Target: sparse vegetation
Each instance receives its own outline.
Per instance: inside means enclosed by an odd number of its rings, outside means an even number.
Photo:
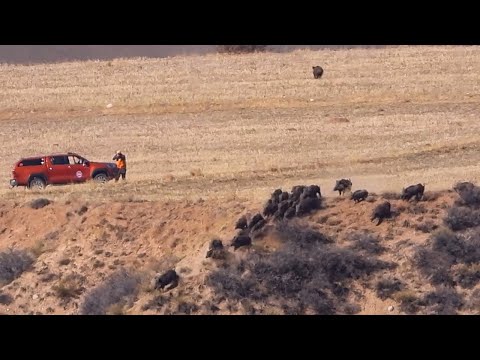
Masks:
[[[381,194],[381,197],[386,200],[390,201],[391,200],[400,200],[401,198],[401,193],[393,192],[385,192]]]
[[[7,251],[0,253],[0,287],[8,284],[20,276],[24,272],[30,268],[34,261],[28,252],[21,250],[14,250],[12,249]]]
[[[432,237],[432,250],[449,255],[452,259],[452,264],[457,258],[461,259],[464,255],[464,244],[460,238],[460,237],[451,231],[443,229],[434,233]]]
[[[41,256],[44,252],[51,251],[56,247],[56,243],[55,243],[59,236],[59,232],[58,231],[49,232],[46,236],[41,239],[37,240],[30,250],[31,253],[37,258]]]
[[[451,229],[455,231],[463,230],[469,228],[473,227],[480,226],[480,210],[475,210],[468,207],[460,206],[454,206],[448,210],[448,213],[444,221],[447,226]]]
[[[243,260],[236,264],[227,264],[209,275],[207,282],[215,291],[218,296],[223,296],[234,301],[249,300],[254,303],[270,298],[279,300],[284,313],[291,314],[313,313],[322,314],[328,314],[351,311],[352,308],[346,300],[349,290],[348,285],[351,280],[365,278],[379,270],[389,268],[393,265],[379,260],[373,257],[359,254],[347,249],[339,249],[332,244],[332,240],[320,233],[308,228],[285,222],[280,222],[278,232],[283,243],[282,248],[272,253],[253,253]]]
[[[470,206],[468,207],[478,208],[480,205],[480,187],[476,186],[472,186],[474,187],[470,187],[462,188],[460,192],[459,190],[458,193],[460,198],[458,202],[458,204],[463,205]]]
[[[105,263],[103,261],[96,259],[93,264],[93,268],[95,269],[104,267],[105,265]]]
[[[125,311],[124,304],[120,303],[116,303],[109,306],[106,310],[106,315],[115,315],[120,316],[125,315]]]
[[[453,281],[449,271],[453,263],[453,259],[446,254],[423,247],[420,247],[416,249],[413,260],[415,266],[419,269],[421,274],[427,278],[433,285],[444,284],[452,285]]]
[[[144,311],[154,309],[152,310],[160,311],[164,306],[169,304],[170,300],[169,298],[161,294],[159,295],[154,296],[154,298],[147,303],[143,305],[142,310]]]
[[[220,53],[248,53],[259,52],[263,52],[267,49],[267,45],[218,45],[216,50]]]
[[[435,201],[439,198],[440,194],[438,191],[434,192],[430,191],[428,191],[424,193],[423,197],[423,201],[429,201],[427,202]]]
[[[326,244],[334,242],[331,238],[307,226],[298,222],[290,221],[281,221],[276,225],[275,229],[279,236],[282,241],[289,243],[294,243],[301,247],[305,247],[319,244]]]
[[[456,262],[468,264],[480,263],[480,230],[478,229],[475,231],[471,231],[470,233],[458,235],[448,231],[439,231],[434,236],[432,246],[433,250],[440,251],[454,257]]]
[[[455,283],[459,285],[465,289],[470,289],[477,285],[480,281],[480,264],[479,263],[471,265],[460,265],[454,272],[454,279]]]
[[[425,277],[434,285],[452,286],[458,283],[462,287],[466,288],[473,287],[480,280],[479,275],[479,270],[477,264],[480,263],[480,231],[476,230],[466,234],[458,234],[446,229],[441,229],[433,233],[428,244],[417,248],[414,257],[414,263]],[[455,264],[456,268],[452,268]]]
[[[427,313],[432,313],[438,315],[455,315],[458,309],[463,305],[463,301],[461,297],[453,288],[449,287],[440,287],[434,291],[427,294],[424,299],[425,306],[427,307]]]
[[[87,212],[88,211],[88,207],[84,205],[82,206],[81,207],[81,208],[76,211],[77,215],[81,216]]]
[[[475,289],[471,294],[468,300],[465,304],[465,308],[473,311],[478,315],[480,315],[480,289]]]
[[[423,232],[424,233],[430,233],[438,228],[438,225],[433,222],[434,221],[428,220],[424,222],[419,224],[416,224],[414,228],[419,231]]]
[[[47,206],[51,203],[51,201],[45,198],[40,198],[38,199],[32,200],[29,205],[32,209],[40,209]]]
[[[411,206],[406,208],[406,210],[408,213],[416,215],[421,214],[426,214],[428,211],[424,205],[423,204],[419,204],[413,203]]]
[[[37,258],[45,252],[45,244],[43,240],[38,240],[30,250],[33,255]]]
[[[405,286],[399,279],[395,278],[387,277],[388,278],[383,278],[378,281],[375,285],[375,290],[377,295],[380,299],[384,300],[388,298],[392,298],[394,294],[404,290]],[[400,296],[400,300],[403,298]]]
[[[85,296],[80,308],[80,313],[83,315],[105,315],[110,306],[123,302],[127,303],[132,301],[132,300],[136,295],[140,281],[139,277],[130,273],[127,270],[123,269],[108,277],[104,282],[93,289]]]
[[[3,305],[10,305],[14,300],[12,296],[8,294],[0,292],[0,304]]]
[[[371,233],[365,232],[355,232],[347,235],[347,240],[353,243],[349,247],[350,249],[358,251],[364,251],[369,254],[376,255],[383,253],[387,249],[380,244],[380,240],[378,236]]]
[[[199,308],[195,303],[185,301],[181,301],[177,306],[176,312],[179,314],[181,314],[190,315],[195,313],[198,312]]]
[[[447,215],[444,220],[445,224],[455,231],[463,230],[474,227],[480,226],[480,188],[470,183],[458,183],[454,188],[459,196],[453,207],[450,208]]]
[[[394,300],[400,304],[400,310],[408,314],[416,314],[420,309],[423,303],[413,291],[409,290],[401,290],[403,291],[396,292],[393,296]]]
[[[66,302],[74,298],[78,298],[82,294],[84,290],[83,284],[85,280],[85,277],[81,275],[76,273],[71,273],[73,274],[69,274],[60,280],[56,285],[51,288],[54,290],[57,297]]]

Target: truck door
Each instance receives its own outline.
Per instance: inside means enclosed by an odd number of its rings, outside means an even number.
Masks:
[[[48,181],[53,184],[65,184],[72,181],[70,180],[71,176],[71,165],[70,167],[68,156],[58,155],[60,156],[53,156],[49,157],[47,163],[47,167]]]
[[[85,159],[79,157],[74,155],[70,155],[68,156],[70,167],[70,177],[72,182],[85,182],[88,178],[89,170],[85,163]]]

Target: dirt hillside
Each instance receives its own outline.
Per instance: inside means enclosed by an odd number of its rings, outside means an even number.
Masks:
[[[137,314],[196,313],[200,314],[285,313],[275,299],[275,294],[263,304],[253,299],[249,305],[218,292],[209,279],[212,273],[226,267],[225,263],[236,263],[256,254],[274,253],[282,248],[281,229],[287,232],[289,226],[298,226],[297,235],[306,229],[331,237],[336,248],[346,249],[362,237],[367,238],[369,256],[374,254],[377,260],[394,263],[397,267],[385,269],[357,279],[350,284],[347,296],[351,306],[334,313],[350,312],[364,314],[409,313],[404,301],[412,301],[434,291],[435,287],[419,270],[412,259],[414,251],[427,243],[432,234],[445,226],[443,220],[458,195],[453,192],[426,193],[424,202],[390,200],[396,215],[377,226],[370,218],[374,207],[393,195],[374,195],[356,205],[348,196],[327,198],[323,208],[310,215],[277,223],[270,219],[261,237],[255,239],[251,249],[227,250],[229,256],[225,260],[207,259],[206,254],[210,241],[215,238],[221,239],[227,246],[236,233],[234,226],[240,215],[252,216],[263,206],[262,202],[243,203],[233,200],[220,204],[205,201],[189,202],[123,202],[111,203],[53,202],[39,209],[33,209],[30,202],[21,204],[1,203],[0,253],[9,254],[9,249],[24,250],[34,259],[32,265],[1,289],[2,303],[0,312],[6,314],[67,314],[88,313],[85,303],[100,313]],[[179,286],[169,291],[152,289],[152,284],[155,274],[164,272],[174,268],[180,276]],[[380,279],[399,279],[403,285],[387,298],[380,296],[376,287]],[[473,290],[458,288],[465,304]],[[479,310],[464,308],[463,313],[471,313]],[[122,287],[126,288],[125,293],[113,293]],[[129,288],[129,278],[137,281]],[[118,278],[113,284],[112,276]]]

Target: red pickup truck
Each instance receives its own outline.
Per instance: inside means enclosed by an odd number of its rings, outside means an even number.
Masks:
[[[82,183],[89,180],[93,180],[100,183],[104,183],[117,177],[118,171],[115,163],[92,162],[77,154],[69,152],[70,153],[55,154],[43,156],[31,157],[22,159],[15,164],[12,173],[12,178],[10,182],[11,187],[21,186],[25,186],[32,189],[42,189],[49,185],[61,185],[75,183]]]

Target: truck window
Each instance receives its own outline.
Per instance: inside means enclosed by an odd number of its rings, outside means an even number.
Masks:
[[[53,165],[69,165],[69,161],[68,156],[53,156],[55,157],[51,157],[52,166]]]
[[[39,166],[43,164],[44,163],[42,158],[37,158],[33,159],[26,159],[21,161],[18,165],[19,166],[24,166],[22,167],[29,166]]]

